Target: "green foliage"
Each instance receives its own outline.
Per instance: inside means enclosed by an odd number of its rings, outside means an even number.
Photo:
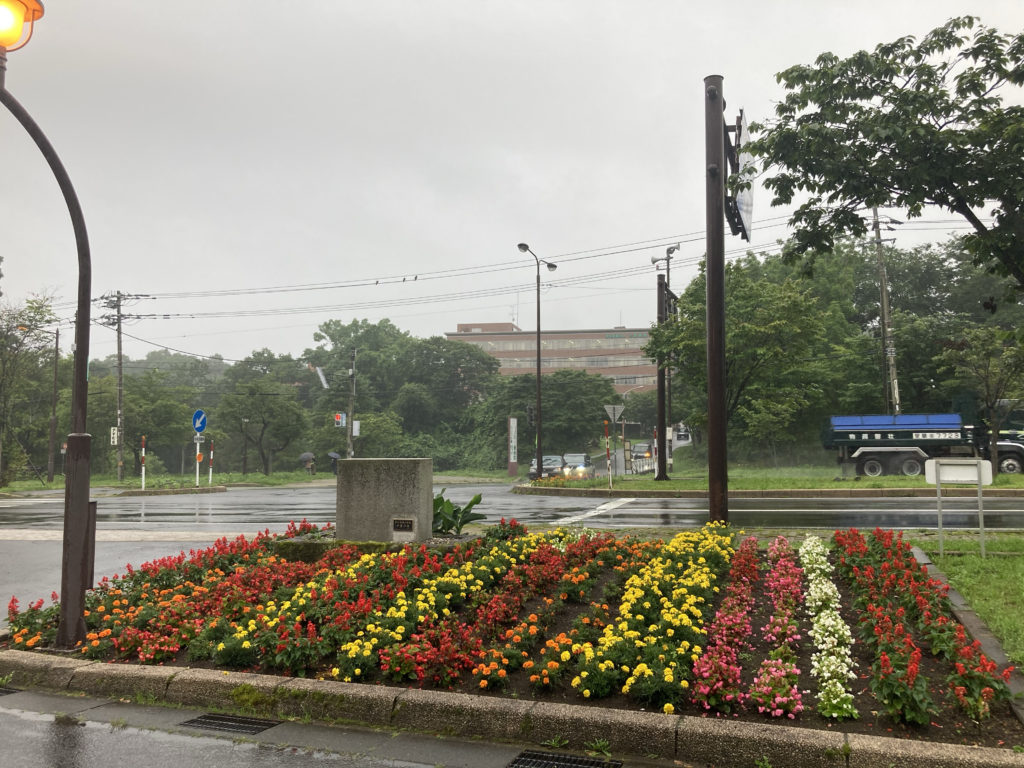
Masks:
[[[842,235],[864,238],[868,230],[861,211],[874,205],[904,208],[910,217],[920,216],[927,205],[935,205],[963,217],[975,229],[963,241],[976,263],[1012,277],[1024,289],[1024,256],[1018,244],[1024,220],[1024,106],[1003,106],[1000,90],[1005,84],[1024,84],[1024,71],[1020,66],[1024,34],[1005,35],[979,24],[974,16],[955,17],[918,40],[909,35],[844,59],[823,52],[812,65],[796,65],[776,75],[788,93],[776,107],[776,118],[765,126],[751,126],[758,138],[746,148],[775,173],[763,182],[774,193],[773,205],[791,204],[798,196],[805,199],[789,221],[798,228],[789,249],[795,255],[830,251]],[[995,224],[986,225],[974,212],[990,208]]]
[[[469,502],[461,506],[454,504],[443,496],[446,489],[442,489],[433,500],[433,517],[432,530],[434,534],[447,534],[461,535],[464,526],[472,522],[486,518],[484,514],[472,512],[473,507],[480,502],[482,498],[481,494],[476,494]]]

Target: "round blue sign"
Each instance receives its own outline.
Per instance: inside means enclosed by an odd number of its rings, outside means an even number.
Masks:
[[[192,417],[192,426],[197,433],[200,433],[204,431],[207,425],[207,415],[202,409],[196,410]]]

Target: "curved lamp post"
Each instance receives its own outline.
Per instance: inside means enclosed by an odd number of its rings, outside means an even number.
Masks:
[[[84,606],[86,587],[91,586],[95,543],[95,520],[89,501],[89,485],[91,437],[86,431],[91,280],[91,261],[85,222],[75,191],[59,158],[49,141],[28,113],[5,88],[6,52],[16,50],[26,44],[31,36],[35,21],[43,15],[43,4],[37,0],[0,0],[0,100],[31,136],[47,161],[63,194],[71,218],[76,242],[79,270],[71,414],[71,431],[69,435],[65,487],[65,508],[59,626],[56,641],[57,647],[70,648],[85,640]]]
[[[535,258],[536,266],[536,388],[535,416],[536,436],[536,466],[539,480],[542,474],[543,464],[542,438],[541,393],[541,294],[540,264],[544,263],[549,271],[557,270],[557,265],[539,258],[526,243],[518,243],[519,252],[529,253]]]

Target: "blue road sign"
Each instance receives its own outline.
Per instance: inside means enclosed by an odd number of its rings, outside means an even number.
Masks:
[[[197,433],[200,433],[204,431],[207,425],[207,415],[202,409],[196,410],[192,417],[192,426]]]

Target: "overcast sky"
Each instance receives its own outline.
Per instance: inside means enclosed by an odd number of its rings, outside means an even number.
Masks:
[[[798,0],[740,0],[719,4],[661,0],[352,1],[182,0],[172,3],[131,0],[50,1],[29,45],[9,54],[6,85],[45,131],[70,174],[85,214],[92,251],[94,297],[116,291],[149,297],[126,304],[125,313],[161,316],[126,324],[125,353],[136,359],[157,348],[238,359],[259,348],[300,355],[324,320],[388,319],[415,336],[440,335],[465,322],[515,322],[526,331],[535,329],[535,262],[515,246],[524,241],[559,269],[543,273],[543,328],[648,327],[655,317],[655,273],[650,257],[681,241],[670,278],[678,290],[691,278],[704,251],[703,78],[722,74],[729,119],[742,107],[751,121],[765,118],[782,95],[774,73],[829,50],[841,56],[908,34],[919,36],[964,11],[1007,33],[1024,28],[1022,0],[870,0],[854,4]],[[52,295],[59,314],[71,321],[78,273],[74,239],[63,198],[39,151],[6,110],[0,110],[0,257],[2,302],[19,303],[32,294]],[[755,188],[753,246],[786,237],[782,210],[769,208],[767,195]],[[945,239],[953,224],[900,229],[896,246]],[[90,356],[103,357],[116,351],[113,331],[93,326]],[[727,236],[726,253],[745,250],[743,241]]]

